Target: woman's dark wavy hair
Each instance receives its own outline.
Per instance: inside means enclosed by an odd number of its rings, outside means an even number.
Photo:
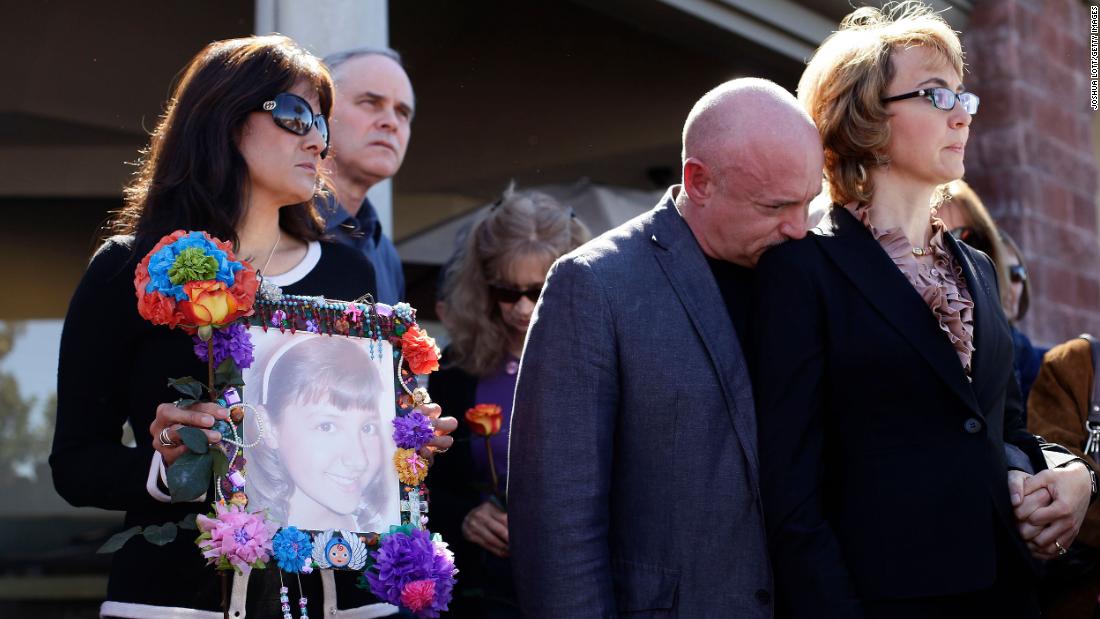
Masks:
[[[113,234],[135,234],[134,250],[143,251],[155,244],[161,237],[177,229],[203,230],[218,238],[238,244],[237,228],[242,221],[247,200],[248,169],[237,143],[243,125],[250,113],[261,110],[264,102],[304,82],[317,90],[322,114],[330,115],[334,88],[330,74],[321,61],[286,36],[268,34],[213,42],[200,51],[183,70],[139,164],[139,168],[124,194],[124,205],[108,225]],[[318,240],[323,233],[323,225],[311,201],[280,208],[279,224],[286,233],[304,241]]]

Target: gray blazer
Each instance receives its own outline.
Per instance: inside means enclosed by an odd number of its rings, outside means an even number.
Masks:
[[[702,251],[674,205],[671,190],[653,210],[605,234],[557,261],[551,270],[530,328],[520,369],[511,428],[508,486],[510,545],[519,600],[525,616],[554,618],[631,616],[770,618],[772,585],[759,497],[755,423],[750,381],[737,336]]]

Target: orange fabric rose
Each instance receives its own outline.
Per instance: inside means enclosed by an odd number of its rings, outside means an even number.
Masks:
[[[502,423],[502,410],[499,405],[483,403],[465,411],[465,419],[470,429],[474,434],[485,437],[489,437],[495,435],[500,432]]]
[[[173,329],[183,320],[183,316],[177,309],[175,300],[158,293],[146,293],[146,288],[151,280],[148,269],[151,258],[161,248],[175,242],[187,234],[185,230],[177,230],[171,234],[163,237],[141,261],[135,271],[135,290],[138,303],[139,315],[144,319],[158,325],[166,325]]]
[[[141,317],[157,325],[166,325],[173,329],[183,320],[183,316],[177,309],[177,305],[173,299],[158,293],[143,294],[144,289],[149,284],[150,278],[146,270],[139,269],[135,278],[135,286],[137,291],[138,311]]]
[[[417,327],[412,325],[404,334],[401,339],[402,351],[411,371],[415,374],[426,374],[439,369],[439,358],[440,352],[433,339]]]
[[[178,307],[189,327],[202,327],[206,326],[219,327],[230,322],[246,313],[239,310],[236,298],[229,291],[223,282],[215,280],[189,281],[184,287],[184,291],[188,296],[189,300],[179,302]]]
[[[253,306],[259,285],[255,270],[246,262],[241,261],[245,268],[236,273],[234,279],[234,285],[228,290],[235,300],[239,312],[238,316],[250,316],[253,312]]]

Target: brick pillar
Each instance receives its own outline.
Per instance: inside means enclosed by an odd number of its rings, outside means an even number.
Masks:
[[[1021,328],[1038,344],[1054,344],[1086,331],[1100,335],[1100,241],[1097,230],[1097,168],[1092,141],[1093,114],[1089,97],[1089,9],[1079,0],[978,0],[962,38],[970,72],[963,78],[968,88],[981,96],[980,110],[973,123],[967,153],[967,178],[999,224],[1022,246],[1031,278],[1031,304]]]

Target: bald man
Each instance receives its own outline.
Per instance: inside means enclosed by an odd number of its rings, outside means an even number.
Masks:
[[[772,590],[758,486],[756,429],[750,381],[740,341],[745,338],[750,271],[767,248],[805,235],[807,206],[820,189],[823,154],[817,130],[790,93],[765,80],[742,79],[724,83],[701,98],[690,112],[683,133],[682,184],[671,187],[655,208],[563,257],[553,265],[534,316],[521,363],[511,428],[508,489],[510,547],[518,595],[524,616],[561,619],[637,613],[641,616],[770,618]]]

